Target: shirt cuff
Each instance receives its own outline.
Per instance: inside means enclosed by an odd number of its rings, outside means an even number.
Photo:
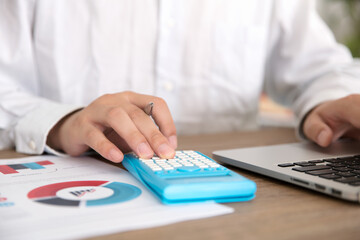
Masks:
[[[44,148],[44,152],[52,155],[63,157],[68,157],[69,155],[63,152],[61,152],[52,148],[46,144]]]
[[[28,154],[42,154],[44,151],[48,134],[51,129],[55,126],[57,122],[67,115],[84,107],[81,106],[67,105],[45,100],[39,106],[19,120],[15,127],[15,139],[16,151]],[[61,155],[59,153],[54,155]]]

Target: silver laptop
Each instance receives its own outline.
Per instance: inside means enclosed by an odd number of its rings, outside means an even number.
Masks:
[[[236,149],[217,151],[213,152],[214,159],[224,163],[265,175],[301,186],[336,197],[351,201],[360,202],[360,142],[348,141],[338,141],[327,148],[323,148],[311,143],[298,143]]]

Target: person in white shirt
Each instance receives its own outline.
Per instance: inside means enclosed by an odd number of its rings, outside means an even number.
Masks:
[[[313,0],[256,0],[250,1],[228,0],[167,0],[79,1],[65,0],[57,1],[35,0],[1,0],[0,9],[0,149],[16,146],[17,151],[32,154],[57,151],[76,156],[93,149],[109,160],[119,163],[123,158],[123,153],[130,150],[142,157],[150,157],[155,153],[163,157],[172,157],[177,144],[177,134],[193,134],[256,128],[259,96],[264,91],[275,100],[292,107],[298,119],[298,131],[310,140],[326,147],[342,136],[359,137],[360,117],[360,71],[346,48],[336,43],[332,34],[319,17]],[[149,102],[154,102],[153,117],[156,124],[142,111]]]

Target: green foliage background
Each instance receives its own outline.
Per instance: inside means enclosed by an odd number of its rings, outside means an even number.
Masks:
[[[353,22],[353,34],[346,37],[344,44],[346,44],[349,48],[353,55],[355,57],[359,58],[360,56],[360,10],[359,12],[360,6],[360,0],[343,0],[346,4],[347,9],[350,16]]]

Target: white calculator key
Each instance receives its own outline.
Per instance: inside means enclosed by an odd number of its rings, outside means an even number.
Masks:
[[[163,169],[159,167],[152,167],[151,169],[154,171],[161,171]]]
[[[166,167],[170,165],[167,164],[157,164],[162,167]]]
[[[153,162],[153,160],[151,159],[140,159],[141,161],[145,163],[148,162]]]
[[[159,159],[154,161],[157,163],[166,162],[168,160],[164,159]]]
[[[151,163],[145,163],[145,165],[150,166],[159,166],[157,164]]]
[[[194,154],[198,155],[199,154],[194,151],[186,151],[187,154]]]
[[[190,162],[179,162],[179,164],[183,165],[190,164]]]
[[[179,161],[179,163],[183,165],[186,164],[191,163],[187,161]]]
[[[218,166],[218,164],[214,163],[209,162],[211,163],[206,162],[202,163],[207,165],[214,166]]]
[[[198,167],[202,168],[206,168],[210,166],[206,165],[199,165]]]
[[[172,166],[177,165],[182,165],[178,163],[170,163],[168,164]]]
[[[211,164],[210,166],[214,168],[220,167],[220,165],[218,164]]]
[[[199,163],[203,163],[203,162],[195,160],[194,160],[190,162],[195,164]]]
[[[172,162],[168,162],[168,164],[180,164],[176,161],[170,161]]]
[[[204,163],[215,164],[217,164],[213,161],[211,161],[209,160],[205,161],[203,160]]]
[[[176,157],[181,158],[189,156],[188,155],[181,153],[182,154],[177,154]]]
[[[183,153],[180,153],[175,155],[178,157],[186,157],[187,155]]]
[[[184,164],[184,166],[189,167],[194,166],[194,164],[188,163],[189,164]]]
[[[145,163],[145,165],[150,166],[157,166],[157,164],[153,163]]]
[[[180,167],[184,165],[178,164],[172,164],[173,167]]]
[[[175,168],[171,167],[164,167],[164,170],[173,170]]]

